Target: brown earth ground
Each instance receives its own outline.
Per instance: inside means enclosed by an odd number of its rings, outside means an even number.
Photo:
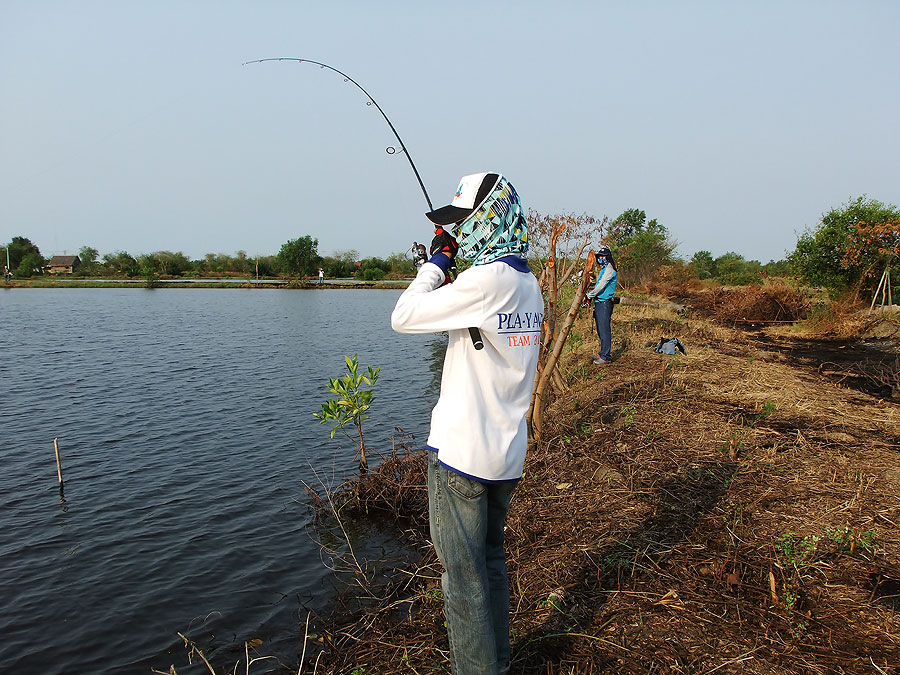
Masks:
[[[512,674],[589,673],[900,673],[900,401],[896,397],[899,322],[860,319],[842,332],[821,324],[816,341],[791,324],[771,323],[746,331],[753,318],[689,310],[687,318],[663,309],[619,305],[613,315],[614,364],[592,366],[596,338],[588,312],[583,309],[567,345],[563,371],[570,387],[548,408],[544,443],[531,450],[508,517],[507,546],[511,587]],[[408,563],[388,571],[387,582],[357,585],[344,596],[345,612],[311,631],[302,672],[371,674],[450,672],[439,582],[441,569],[428,542],[422,454],[392,456],[375,472],[332,496],[344,520],[381,511],[400,518],[402,540],[414,553]],[[672,357],[655,353],[650,345],[664,336],[678,336],[688,353]],[[863,341],[847,339],[868,331],[887,336],[873,349]],[[837,364],[834,354],[858,354]]]

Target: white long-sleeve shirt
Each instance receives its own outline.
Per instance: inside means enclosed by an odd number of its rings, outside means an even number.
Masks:
[[[431,429],[426,444],[444,466],[481,482],[502,482],[520,479],[523,470],[527,441],[526,415],[530,404],[538,358],[544,305],[538,284],[524,260],[512,257],[473,267],[461,273],[453,284],[444,285],[446,258],[440,254],[421,267],[415,279],[399,298],[391,317],[393,329],[400,333],[424,333],[447,331],[449,336],[442,377],[440,397],[432,412]],[[483,350],[475,350],[468,327],[478,327],[484,343]]]

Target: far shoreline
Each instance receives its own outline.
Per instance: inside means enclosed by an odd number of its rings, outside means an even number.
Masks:
[[[0,282],[0,289],[29,288],[51,289],[66,288],[123,288],[153,290],[163,288],[245,289],[323,290],[328,289],[394,289],[401,290],[407,287],[412,278],[377,281],[361,281],[349,278],[329,281],[318,284],[315,279],[311,280],[259,279],[261,280],[225,278],[205,279],[187,279],[179,278],[150,280],[139,278],[118,279],[102,278],[55,278],[40,277]]]

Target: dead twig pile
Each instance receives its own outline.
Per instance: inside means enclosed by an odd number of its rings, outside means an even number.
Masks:
[[[752,285],[730,288],[721,286],[695,293],[688,293],[687,300],[693,308],[721,323],[730,325],[743,324],[776,323],[789,323],[805,318],[811,306],[810,298],[800,290],[780,280],[776,280],[759,285]]]

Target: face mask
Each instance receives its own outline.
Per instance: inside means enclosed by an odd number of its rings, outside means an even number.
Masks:
[[[511,254],[525,259],[528,250],[527,235],[527,225],[519,198],[513,186],[502,175],[494,188],[480,207],[454,229],[453,233],[460,247],[459,256],[472,261],[473,265],[484,264]]]

